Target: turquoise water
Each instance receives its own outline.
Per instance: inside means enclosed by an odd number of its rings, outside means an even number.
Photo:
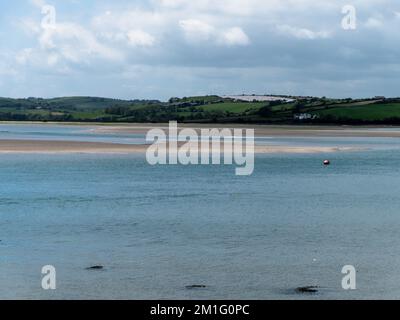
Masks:
[[[87,155],[83,154],[59,155],[0,155],[0,298],[12,299],[309,299],[400,298],[400,182],[398,140],[386,138],[371,139],[371,146],[381,145],[385,147],[361,152],[305,155],[261,155],[256,157],[255,172],[251,177],[237,177],[232,166],[149,166],[142,155]],[[41,267],[52,264],[57,269],[57,290],[45,292],[41,287]],[[342,266],[352,264],[357,270],[357,291],[345,291],[341,288]],[[315,285],[321,287],[317,295],[302,295],[295,292],[295,287]],[[58,135],[70,137],[72,129],[53,128]],[[51,132],[32,133],[29,127],[23,135],[54,136]],[[335,144],[335,137],[316,141],[321,144]],[[320,162],[328,156],[332,162],[331,167],[323,167]],[[103,264],[104,270],[90,271],[85,268]],[[362,140],[350,138],[345,143],[357,145]],[[194,284],[207,286],[201,289],[186,289]],[[18,135],[13,127],[5,135]],[[312,144],[317,142],[312,139],[301,138]],[[107,135],[93,139],[108,139]]]

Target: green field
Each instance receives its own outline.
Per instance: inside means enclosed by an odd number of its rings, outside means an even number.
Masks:
[[[400,103],[391,103],[387,104],[381,104],[359,105],[353,106],[349,105],[340,107],[340,106],[320,111],[316,113],[322,116],[331,116],[337,118],[346,118],[350,119],[371,121],[376,120],[383,120],[391,118],[400,118]]]
[[[171,98],[167,103],[155,100],[122,100],[93,97],[67,97],[48,99],[35,98],[21,99],[0,98],[0,121],[33,121],[96,122],[167,122],[173,120],[190,123],[237,123],[308,124],[400,124],[400,98],[388,99],[335,99],[312,97],[299,97],[293,102],[287,103],[283,101],[267,102],[244,102],[216,96],[194,96],[196,97]]]
[[[266,105],[266,103],[258,102],[259,103],[250,102],[252,103],[242,102],[226,102],[224,103],[220,103],[207,105],[202,107],[204,111],[211,111],[209,112],[216,111],[228,112],[237,113],[242,113],[257,110]]]

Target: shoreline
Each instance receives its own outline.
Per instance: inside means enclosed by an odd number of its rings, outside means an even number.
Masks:
[[[0,154],[79,154],[77,153],[86,154],[145,154],[149,145],[120,144],[114,143],[90,142],[66,141],[27,140],[0,140]],[[254,148],[254,154],[300,154],[325,153],[362,151],[367,149],[351,147],[295,146],[256,146]],[[202,153],[201,148],[197,152]]]
[[[184,124],[178,124],[178,129],[190,128],[195,130],[199,133],[201,129],[209,129],[213,128],[222,129],[255,129],[255,137],[377,137],[400,138],[400,127],[384,127],[380,126],[374,127],[358,127],[336,126],[325,127],[323,126],[305,126],[275,125],[231,125],[209,124],[198,124],[194,125]],[[158,128],[168,131],[168,124],[133,124],[131,125],[123,125],[93,126],[92,133],[101,133],[105,134],[109,133],[130,134],[146,134],[149,129]]]
[[[197,130],[214,128],[221,129],[227,128],[230,129],[255,129],[255,137],[377,137],[400,138],[400,126],[336,126],[284,125],[263,125],[229,124],[196,124],[178,123],[178,128],[191,128]],[[168,123],[102,123],[74,122],[45,122],[20,122],[16,121],[12,122],[7,122],[0,121],[0,125],[27,125],[52,126],[66,126],[81,127],[93,133],[114,134],[146,134],[150,129],[159,128],[164,130],[168,129]]]
[[[345,127],[297,126],[255,125],[251,126],[243,125],[199,125],[178,124],[178,129],[192,128],[198,133],[203,129],[255,129],[255,139],[260,137],[271,138],[278,137],[295,138],[353,138],[357,137],[372,138],[400,138],[400,127]],[[28,137],[19,139],[11,138],[0,139],[0,154],[13,153],[42,154],[79,153],[96,154],[145,154],[149,144],[127,144],[123,142],[100,142],[56,140],[37,140]],[[347,146],[342,143],[331,146],[293,145],[259,145],[255,143],[254,154],[301,154],[366,151],[369,147]],[[168,134],[169,123],[159,124],[108,124],[104,125],[94,124],[76,124],[72,125],[82,132],[95,135],[132,134],[140,135],[144,138],[148,131],[155,128],[162,129]],[[9,122],[0,122],[0,131],[2,125],[14,125],[63,126],[72,126],[67,123]],[[199,153],[203,152],[200,146],[196,146]]]

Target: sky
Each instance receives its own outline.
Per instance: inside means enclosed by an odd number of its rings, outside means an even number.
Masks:
[[[97,96],[127,99],[155,99],[212,94],[278,94],[322,96],[344,98],[350,97],[357,98],[381,95],[392,97],[400,96],[400,1],[392,0],[197,0],[20,0],[12,1],[0,0],[0,96],[17,98],[28,97]]]

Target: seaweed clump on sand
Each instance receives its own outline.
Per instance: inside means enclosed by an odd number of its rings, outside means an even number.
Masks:
[[[295,292],[302,294],[306,293],[311,294],[318,293],[319,286],[307,286],[305,287],[300,287],[296,288]]]
[[[185,289],[203,289],[208,287],[205,285],[190,285],[185,287],[187,288]]]
[[[86,270],[103,270],[104,268],[104,267],[100,265],[97,265],[93,266],[86,268]]]

